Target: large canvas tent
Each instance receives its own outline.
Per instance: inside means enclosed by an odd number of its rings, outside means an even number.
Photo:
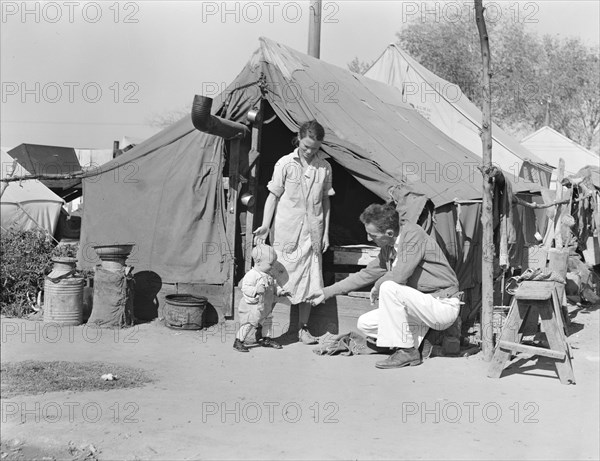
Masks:
[[[1,226],[5,229],[29,230],[38,228],[47,231],[50,235],[54,235],[62,206],[64,201],[39,181],[35,180],[27,180],[25,181],[8,183],[7,187],[2,186],[3,192],[0,200]],[[29,172],[20,165],[8,154],[2,149],[1,155],[2,179],[9,177],[15,177],[29,175]]]
[[[458,86],[441,78],[420,64],[396,44],[391,44],[365,73],[367,77],[392,85],[401,91],[404,102],[412,106],[440,130],[478,156],[482,157],[481,129],[482,113],[462,92]],[[509,174],[526,178],[548,188],[552,168],[547,164],[546,159],[529,151],[494,123],[492,130],[493,141],[492,142],[493,162]]]
[[[326,133],[322,148],[333,168],[335,195],[332,202],[332,244],[348,244],[354,239],[366,239],[357,217],[365,206],[374,201],[388,201],[392,195],[399,199],[408,218],[415,222],[429,200],[437,208],[435,231],[456,268],[464,288],[473,287],[480,279],[480,251],[478,247],[481,177],[476,167],[481,162],[478,157],[437,129],[402,100],[402,94],[395,88],[308,56],[262,37],[259,47],[235,80],[213,103],[212,113],[225,119],[251,125],[253,134],[242,141],[239,163],[233,160],[234,142],[196,130],[188,116],[99,168],[95,175],[83,180],[85,202],[81,240],[80,263],[86,267],[96,263],[93,245],[134,242],[135,249],[128,262],[150,279],[155,293],[164,288],[200,285],[229,314],[233,305],[232,288],[244,267],[243,246],[239,242],[244,227],[256,227],[266,195],[266,186],[278,158],[292,150],[290,141],[302,122],[315,118],[324,125]],[[245,218],[238,213],[235,188],[222,177],[238,173],[249,181],[240,185],[244,189],[256,182],[257,203],[254,216],[244,209]],[[262,107],[262,124],[252,124],[247,117],[249,110]],[[517,180],[514,185],[516,191],[529,190],[536,185]],[[464,201],[461,212],[454,201]],[[255,179],[253,165],[260,168]]]

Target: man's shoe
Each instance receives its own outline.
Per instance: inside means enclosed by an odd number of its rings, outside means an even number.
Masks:
[[[303,328],[299,330],[298,337],[299,341],[303,343],[303,344],[310,345],[318,344],[318,340],[312,335],[309,332],[306,328]]]
[[[235,339],[233,347],[236,350],[240,352],[249,352],[249,350],[240,339]]]
[[[418,350],[413,347],[413,348],[404,349],[400,348],[393,354],[385,360],[376,363],[376,367],[382,369],[396,368],[400,368],[406,366],[415,366],[421,364],[421,359]]]
[[[264,337],[259,340],[259,342],[260,346],[265,347],[277,349],[282,349],[283,346],[269,337]]]

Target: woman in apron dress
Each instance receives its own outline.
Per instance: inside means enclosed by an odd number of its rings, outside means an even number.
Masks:
[[[265,205],[262,225],[254,232],[257,243],[263,243],[271,228],[270,243],[277,253],[281,273],[277,275],[275,267],[273,273],[286,291],[290,292],[292,305],[297,305],[299,310],[299,340],[305,344],[316,344],[317,340],[308,330],[307,325],[311,310],[310,297],[323,288],[322,267],[322,255],[329,246],[329,238],[330,196],[334,195],[331,167],[319,152],[324,136],[324,128],[315,120],[304,123],[300,128],[297,139],[298,147],[291,153],[280,158],[274,168],[273,176],[267,187],[270,192]]]

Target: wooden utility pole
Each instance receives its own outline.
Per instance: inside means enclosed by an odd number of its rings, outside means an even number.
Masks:
[[[482,172],[483,178],[483,200],[481,221],[483,230],[482,243],[483,247],[482,256],[482,305],[481,324],[482,348],[484,361],[491,361],[493,353],[492,327],[493,305],[493,292],[494,288],[493,273],[494,250],[493,239],[493,223],[492,180],[490,175],[492,168],[492,130],[491,107],[491,71],[490,64],[491,60],[488,35],[483,13],[482,0],[474,0],[476,13],[476,21],[480,39],[483,67],[483,115],[481,136],[482,140],[483,158]]]
[[[311,0],[309,11],[309,26],[308,49],[308,54],[316,58],[320,58],[320,46],[321,24],[321,13],[322,9],[321,0]]]

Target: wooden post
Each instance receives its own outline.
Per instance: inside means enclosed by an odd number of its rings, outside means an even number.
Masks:
[[[242,139],[235,139],[230,141],[229,168],[229,184],[227,205],[226,230],[226,235],[230,260],[229,275],[224,286],[224,293],[223,310],[226,315],[233,316],[234,312],[234,305],[233,301],[235,281],[236,264],[235,255],[235,251],[237,232],[237,209],[240,187],[241,183],[239,170],[240,154],[242,147]]]
[[[556,207],[553,225],[554,226],[554,230],[555,248],[562,248],[563,246],[561,228],[563,211],[566,206],[561,204]],[[557,174],[556,190],[556,194],[555,201],[560,202],[563,198],[563,190],[562,181],[564,177],[565,163],[563,158],[559,158],[559,166]]]
[[[483,12],[482,0],[475,0],[475,5],[477,26],[480,38],[483,66],[483,115],[481,139],[482,137],[483,163],[482,167],[483,185],[482,226],[483,230],[482,243],[483,247],[482,256],[482,307],[481,322],[482,348],[484,361],[491,361],[493,354],[492,324],[493,320],[493,291],[494,287],[493,278],[494,247],[493,242],[492,190],[490,174],[492,167],[492,130],[491,107],[491,77],[489,40]]]
[[[249,170],[248,177],[248,191],[254,198],[252,205],[247,207],[246,218],[245,257],[245,272],[250,271],[252,261],[251,254],[254,236],[253,234],[254,226],[254,220],[258,199],[258,183],[260,152],[260,145],[262,126],[262,98],[259,103],[258,112],[257,116],[252,128],[251,148],[248,157]]]

